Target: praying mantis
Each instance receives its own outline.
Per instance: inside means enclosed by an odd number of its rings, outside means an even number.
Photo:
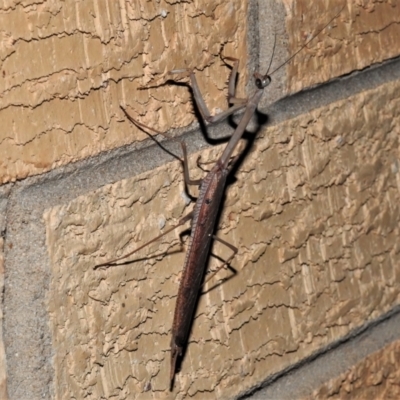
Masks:
[[[341,13],[342,9],[325,26],[286,61],[272,72],[263,75],[257,72],[254,75],[255,90],[248,99],[240,99],[235,97],[235,86],[238,74],[239,60],[229,57],[224,59],[233,62],[232,70],[228,81],[228,100],[231,105],[229,109],[214,116],[211,115],[200,92],[195,73],[193,69],[172,70],[169,75],[186,74],[189,78],[194,99],[203,119],[208,123],[214,123],[222,120],[236,112],[244,109],[241,119],[229,140],[222,154],[213,167],[202,180],[192,180],[189,173],[187,152],[185,143],[181,141],[183,157],[184,176],[186,185],[200,185],[199,194],[192,212],[181,218],[177,224],[155,238],[121,257],[96,265],[95,268],[111,265],[135,253],[149,244],[156,241],[176,228],[191,219],[191,232],[177,297],[172,327],[171,344],[170,383],[169,387],[172,392],[178,363],[183,356],[188,339],[201,287],[203,282],[211,245],[213,238],[229,248],[233,253],[223,263],[220,268],[230,264],[239,249],[214,235],[217,218],[226,186],[227,179],[239,157],[233,155],[246,130],[247,126],[255,113],[265,89],[271,82],[271,75],[296,56],[303,48],[329,25]],[[151,136],[148,132],[161,133],[133,119],[121,105],[122,110],[130,121]]]

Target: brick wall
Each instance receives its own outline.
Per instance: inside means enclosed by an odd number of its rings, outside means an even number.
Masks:
[[[0,273],[4,279],[2,335],[0,346],[0,398],[18,399],[47,398],[133,399],[160,396],[175,398],[236,398],[313,359],[395,314],[400,303],[399,208],[399,146],[400,72],[396,40],[400,32],[399,5],[394,1],[351,3],[335,0],[316,2],[284,0],[273,2],[221,1],[217,6],[204,2],[104,2],[5,4],[1,10],[0,151]],[[185,215],[192,206],[185,191],[181,164],[171,158],[126,119],[119,106],[123,104],[138,121],[173,136],[181,134],[189,148],[192,177],[202,177],[195,160],[216,161],[225,145],[209,146],[198,126],[190,93],[185,86],[167,83],[169,70],[194,67],[206,102],[213,113],[226,108],[227,80],[230,71],[220,55],[240,58],[239,97],[252,93],[254,71],[265,73],[276,41],[271,72],[318,32],[318,36],[288,63],[274,73],[258,110],[269,116],[253,124],[246,153],[227,189],[216,234],[240,249],[231,264],[235,272],[221,270],[205,286],[206,293],[201,296],[185,356],[172,393],[168,394],[171,325],[187,240],[180,244],[180,234],[189,224],[153,243],[135,256],[135,263],[96,271],[93,265],[119,256],[152,239]],[[299,387],[286,398],[316,395],[325,398],[363,385],[362,360],[350,361],[345,368],[354,368],[356,379],[343,377],[345,371],[330,369],[324,382],[306,381],[306,389]],[[387,370],[365,387],[383,386],[388,394],[393,380],[389,370],[394,338],[364,353],[384,352],[381,361]],[[213,138],[227,135],[232,129],[226,121],[208,130]],[[226,259],[231,252],[216,243],[212,252]],[[180,155],[179,143],[167,139],[166,146]],[[220,263],[211,257],[209,268],[214,270]]]

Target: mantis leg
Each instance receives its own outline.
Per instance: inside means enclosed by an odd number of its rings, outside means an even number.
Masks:
[[[237,253],[239,249],[226,241],[214,235],[213,234],[213,239],[218,241],[232,250],[232,255],[219,266],[216,271],[215,271],[205,280],[204,284],[211,280],[221,269],[230,264],[230,263]]]
[[[123,260],[149,245],[150,244],[156,241],[185,223],[193,217],[193,212],[190,212],[185,216],[180,219],[178,223],[173,226],[165,231],[165,232],[161,234],[149,241],[132,251],[120,257],[103,263],[97,264],[94,267],[94,269],[97,269],[101,267],[114,266],[118,265],[120,264],[115,264],[119,261]]]
[[[234,104],[229,109],[213,116],[209,111],[199,88],[196,77],[192,69],[183,69],[170,71],[169,74],[180,74],[185,73],[190,79],[191,87],[193,91],[194,98],[204,120],[210,123],[214,123],[222,120],[237,111],[245,107],[247,103],[247,99],[235,98],[235,89],[238,70],[239,60],[229,57],[225,58],[234,62],[230,76],[228,86],[228,99],[230,104]]]
[[[185,142],[181,141],[180,142],[182,148],[184,160],[183,158],[184,176],[186,186],[187,185],[200,185],[202,180],[201,179],[197,180],[194,180],[190,178],[189,170],[188,165],[187,150]]]
[[[129,120],[131,122],[148,135],[153,140],[164,150],[182,162],[184,169],[184,177],[186,185],[199,185],[201,182],[201,180],[193,180],[190,178],[188,164],[186,145],[183,141],[179,140],[181,145],[183,153],[183,160],[168,150],[151,135],[148,131],[158,134],[162,135],[167,138],[172,139],[168,135],[146,125],[141,123],[133,118],[121,105],[120,107],[125,114]]]

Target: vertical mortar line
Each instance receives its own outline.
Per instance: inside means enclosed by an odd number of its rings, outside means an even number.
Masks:
[[[7,217],[8,213],[9,199],[14,183],[6,183],[0,189],[0,399],[8,400],[7,387],[7,367],[6,350],[4,344],[4,332],[3,328],[4,322],[4,305],[5,277],[7,238]]]
[[[248,58],[246,66],[250,78],[253,72],[260,70],[260,32],[259,9],[259,4],[258,0],[249,0],[248,9],[248,17],[247,25],[248,23],[247,36],[246,34],[248,47],[247,50]],[[249,93],[254,88],[251,87],[252,79],[248,79],[246,83],[246,92]]]

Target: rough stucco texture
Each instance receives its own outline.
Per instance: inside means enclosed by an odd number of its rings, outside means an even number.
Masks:
[[[164,131],[173,126],[185,126],[193,121],[189,94],[173,84],[150,90],[137,89],[163,82],[167,72],[176,68],[195,67],[205,72],[199,78],[201,87],[207,79],[209,105],[211,109],[222,103],[226,95],[224,91],[227,73],[221,66],[220,52],[246,60],[247,1],[228,0],[217,3],[201,0],[187,2],[151,1],[141,0],[132,2],[102,1],[67,2],[3,2],[0,11],[0,116],[2,123],[0,137],[0,183],[21,179],[98,153],[105,150],[143,139],[145,135],[127,123],[119,108],[120,104],[129,104],[138,115],[147,115],[142,121]],[[159,107],[163,103],[182,103],[182,107],[171,109]]]
[[[231,265],[238,273],[223,283],[219,281],[232,273],[222,270],[207,283],[208,292],[201,296],[186,355],[171,398],[228,398],[258,383],[271,374],[291,365],[387,311],[400,302],[399,210],[399,122],[394,111],[400,107],[399,82],[387,84],[259,132],[250,153],[236,174],[237,180],[229,187],[217,234],[240,249]],[[184,255],[177,230],[133,256],[136,262],[104,270],[93,270],[94,265],[125,253],[156,236],[164,226],[170,226],[191,209],[185,197],[180,163],[171,163],[154,171],[107,186],[87,196],[77,198],[69,204],[46,210],[45,219],[52,274],[48,303],[53,336],[56,398],[152,398],[157,391],[168,397],[169,371],[169,345],[173,312]],[[202,160],[215,160],[222,150],[218,147],[202,152]],[[226,258],[231,252],[217,244],[212,252]],[[210,268],[215,268],[217,261],[212,258]]]
[[[166,71],[188,67],[198,68],[199,87],[206,89],[206,101],[211,110],[225,106],[227,70],[222,67],[221,54],[241,59],[241,82],[246,82],[247,46],[246,34],[248,29],[257,36],[256,26],[247,26],[248,1],[230,0],[215,2],[204,0],[180,2],[135,0],[122,2],[108,1],[60,2],[5,1],[0,8],[0,181],[4,183],[47,171],[117,147],[143,140],[144,134],[129,124],[118,107],[124,103],[142,122],[162,131],[189,125],[194,119],[189,92],[173,85],[156,86],[167,80]],[[349,2],[337,18],[287,65],[287,79],[278,84],[280,93],[292,93],[302,89],[398,55],[397,39],[400,34],[399,12],[397,1],[388,0],[377,3],[372,1]],[[317,2],[285,0],[286,20],[275,19],[275,11],[259,24],[273,23],[276,30],[286,27],[277,38],[277,45],[286,48],[288,56],[294,54],[334,16],[344,2],[340,0],[326,0]],[[260,48],[271,47],[272,38],[261,37]],[[270,54],[260,67],[263,72],[271,59]],[[259,49],[251,43],[250,51],[254,57]],[[238,93],[243,96],[243,85]]]
[[[397,341],[387,346],[383,349],[367,357],[362,361],[338,377],[330,381],[313,392],[309,399],[316,400],[322,399],[343,400],[379,400],[396,399],[400,398],[400,341]]]
[[[292,93],[328,80],[357,70],[361,70],[373,64],[398,56],[400,51],[397,42],[400,32],[400,3],[392,0],[376,1],[371,0],[361,1],[327,0],[315,2],[304,0],[295,1],[283,0],[286,11],[293,18],[287,18],[287,33],[289,44],[290,54],[293,54],[322,29],[336,13],[341,12],[299,55],[293,62],[289,63],[287,73],[288,80],[287,84],[288,92]]]

